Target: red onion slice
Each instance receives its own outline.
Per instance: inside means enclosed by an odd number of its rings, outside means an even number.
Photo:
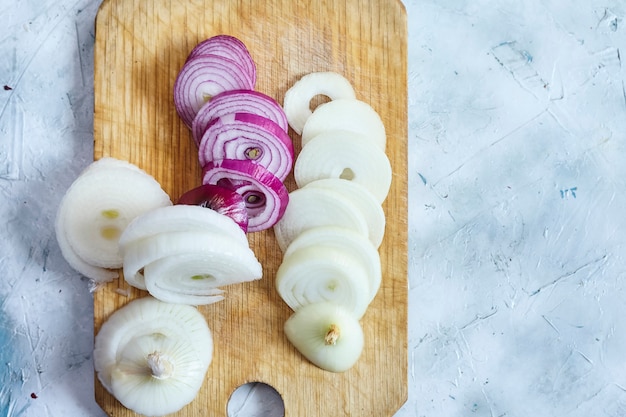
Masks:
[[[293,144],[288,134],[272,121],[264,117],[249,113],[231,113],[214,120],[212,124],[208,126],[200,142],[199,149],[199,162],[203,167],[211,161],[224,159],[241,160],[248,160],[264,167],[283,182],[292,169],[294,155]]]
[[[248,232],[256,232],[271,228],[284,214],[289,198],[288,192],[282,181],[262,166],[247,160],[236,160],[225,159],[209,162],[203,169],[202,180],[203,184],[214,184],[234,190],[243,197],[248,211]]]
[[[174,86],[174,104],[179,115],[186,125],[191,128],[193,120],[201,107],[214,96],[224,91],[240,89],[254,89],[254,81],[250,80],[237,62],[218,55],[201,55],[189,59],[182,67],[176,79]]]
[[[197,56],[206,55],[210,54],[223,56],[239,63],[244,69],[251,79],[256,80],[256,65],[249,51],[243,41],[231,35],[220,34],[204,40],[197,44],[192,50],[188,56],[187,60]]]
[[[194,205],[208,208],[231,218],[245,232],[247,232],[248,218],[248,213],[242,196],[234,191],[217,185],[205,184],[192,189],[184,193],[177,202],[177,204],[188,205]]]
[[[211,100],[201,107],[192,123],[192,133],[196,144],[199,144],[204,132],[209,124],[215,119],[224,115],[232,113],[241,112],[255,114],[266,117],[276,123],[286,132],[288,131],[288,125],[286,115],[279,103],[271,97],[259,92],[251,90],[229,90],[214,96]]]

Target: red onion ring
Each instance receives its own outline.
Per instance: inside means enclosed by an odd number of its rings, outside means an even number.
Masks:
[[[242,196],[234,191],[217,185],[205,184],[185,192],[178,200],[176,204],[187,205],[195,205],[208,208],[229,217],[245,232],[247,232],[248,218],[248,213]]]
[[[271,97],[259,92],[251,90],[229,90],[214,96],[211,100],[201,107],[192,123],[192,134],[196,144],[199,144],[204,132],[209,124],[215,119],[226,114],[240,112],[256,114],[267,118],[278,124],[286,133],[288,130],[288,125],[285,113],[279,103]]]
[[[248,160],[236,160],[224,159],[210,162],[203,168],[202,179],[202,184],[214,184],[234,190],[243,197],[248,211],[248,232],[256,232],[271,228],[284,214],[289,198],[288,192],[283,182],[262,166]]]
[[[229,159],[236,160],[248,160],[261,165],[283,182],[291,171],[293,164],[294,153],[293,144],[288,134],[272,121],[262,116],[248,113],[231,113],[214,120],[206,130],[199,145],[199,163],[203,167],[213,160]]]
[[[187,60],[194,57],[207,54],[224,56],[238,63],[246,72],[251,80],[256,80],[256,65],[249,51],[243,41],[233,36],[221,34],[204,40],[198,43],[191,51],[188,56]]]

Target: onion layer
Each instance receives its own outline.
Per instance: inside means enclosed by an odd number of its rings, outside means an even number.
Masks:
[[[246,45],[239,39],[233,36],[221,34],[209,38],[202,41],[197,44],[188,55],[187,61],[197,56],[210,55],[215,55],[222,56],[238,63],[244,70],[250,80],[254,86],[256,79],[256,66]]]

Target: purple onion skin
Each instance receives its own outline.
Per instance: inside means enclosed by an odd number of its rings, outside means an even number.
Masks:
[[[194,205],[207,208],[229,217],[235,221],[245,233],[247,233],[248,219],[248,211],[246,205],[242,196],[234,191],[218,185],[210,184],[205,184],[185,192],[178,200],[176,204],[187,205]]]

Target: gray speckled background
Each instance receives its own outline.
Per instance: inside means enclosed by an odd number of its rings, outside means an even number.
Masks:
[[[626,171],[626,71],[621,59],[626,50],[626,4],[619,0],[438,1],[406,0],[409,24],[409,122],[410,241],[409,400],[395,417],[497,416],[621,416],[626,414],[626,365],[621,355],[626,345],[624,314]],[[104,416],[93,400],[92,341],[92,302],[89,283],[72,270],[61,257],[51,225],[62,194],[80,171],[92,160],[93,64],[94,18],[100,1],[80,0],[0,0],[0,225],[3,237],[0,241],[0,416],[46,417],[57,416]],[[260,387],[241,394],[233,405],[233,417],[267,416],[274,403]]]

